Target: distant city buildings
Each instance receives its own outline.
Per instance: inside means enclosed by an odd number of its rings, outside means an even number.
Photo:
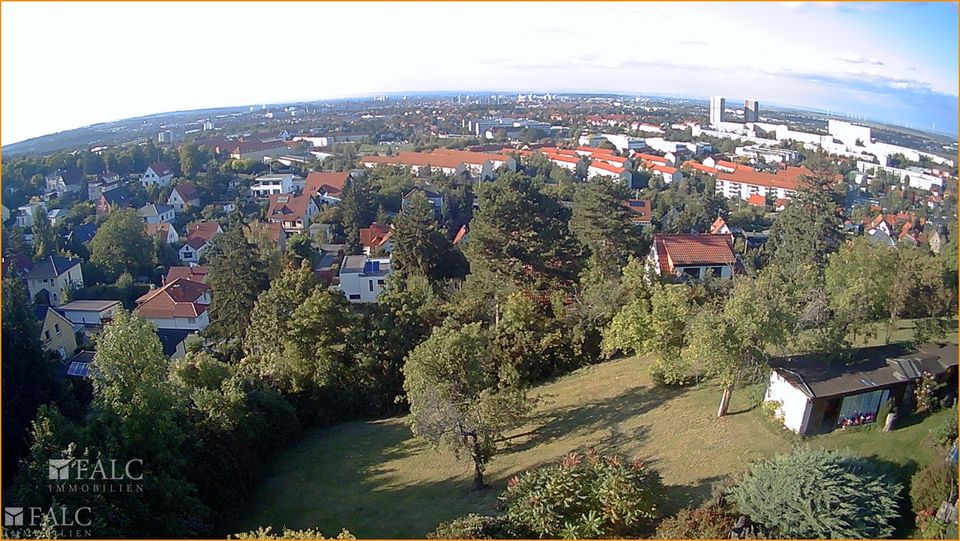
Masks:
[[[716,126],[723,122],[723,115],[725,108],[725,99],[720,96],[714,96],[710,98],[709,112],[710,126]]]
[[[747,99],[744,103],[744,123],[759,122],[759,103],[757,100],[753,100]]]

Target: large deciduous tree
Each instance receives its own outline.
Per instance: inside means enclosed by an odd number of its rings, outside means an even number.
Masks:
[[[148,271],[153,265],[153,242],[146,232],[145,225],[135,209],[118,209],[111,212],[90,242],[90,262],[105,270],[113,276],[118,276],[125,272],[135,276]]]
[[[489,352],[490,340],[480,323],[472,323],[458,328],[453,323],[436,328],[430,337],[411,352],[403,369],[405,379],[404,386],[411,409],[410,422],[414,434],[436,445],[448,446],[458,454],[467,453],[474,464],[474,489],[481,489],[484,485],[483,475],[486,465],[496,451],[496,442],[505,431],[518,425],[529,410],[530,405],[525,392],[516,382],[516,375],[509,366],[494,366]]]

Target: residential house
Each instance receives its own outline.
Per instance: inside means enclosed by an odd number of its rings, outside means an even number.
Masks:
[[[632,172],[621,166],[613,165],[605,161],[594,159],[587,168],[587,174],[592,177],[597,176],[610,178],[616,181],[621,182],[628,187],[632,187]]]
[[[62,224],[66,217],[68,213],[63,209],[55,209],[49,210],[47,216],[48,220],[52,226],[57,227]]]
[[[363,303],[376,302],[378,296],[385,286],[386,277],[392,272],[391,258],[387,257],[372,258],[365,255],[351,255],[344,258],[339,273],[340,281],[338,288],[347,298],[351,303]]]
[[[98,227],[95,222],[86,222],[69,231],[65,237],[68,243],[72,243],[75,242],[81,245],[85,245],[91,241],[96,234]]]
[[[296,180],[303,180],[292,174],[270,174],[257,177],[249,190],[254,197],[263,198],[278,194],[294,194],[303,183]]]
[[[194,265],[192,266],[171,266],[168,270],[167,274],[163,277],[163,283],[164,285],[177,279],[182,278],[197,282],[205,283],[206,277],[209,269],[205,266]]]
[[[647,264],[657,274],[662,276],[687,277],[702,279],[710,276],[727,279],[732,278],[737,265],[736,257],[732,249],[732,240],[724,235],[696,234],[654,235],[653,245],[648,256]]]
[[[46,350],[57,352],[63,360],[73,354],[77,348],[77,343],[72,322],[58,310],[45,305],[35,305],[35,317],[39,324],[41,342]]]
[[[169,223],[174,221],[175,217],[174,207],[167,205],[160,205],[152,203],[148,203],[137,211],[146,224],[159,224],[165,222]]]
[[[58,307],[66,318],[72,322],[75,326],[90,327],[99,327],[111,321],[114,315],[118,309],[122,308],[120,301],[116,300],[76,300]]]
[[[197,282],[184,278],[177,278],[156,289],[150,291],[138,298],[136,312],[156,325],[158,329],[176,329],[196,331],[203,330],[209,323],[208,308],[211,301],[211,288],[202,282]]]
[[[664,183],[669,184],[675,182],[679,182],[682,178],[682,172],[675,167],[667,165],[654,165],[648,169],[653,175],[662,179]]]
[[[107,191],[101,193],[96,209],[96,214],[108,214],[113,208],[129,208],[132,204],[132,195],[127,188],[122,185],[117,188]]]
[[[179,240],[179,236],[173,224],[166,222],[160,222],[162,223],[148,224],[146,226],[146,234],[152,237],[157,237],[168,244],[176,244]]]
[[[34,218],[37,212],[41,208],[46,212],[46,203],[42,202],[34,202],[18,207],[17,221],[17,225],[22,228],[27,229],[32,227],[34,223]]]
[[[303,194],[317,198],[322,203],[334,204],[339,202],[346,183],[350,176],[350,172],[310,172],[307,176],[303,190]]]
[[[46,176],[45,180],[46,188],[49,192],[55,192],[61,196],[67,193],[79,193],[83,187],[83,174],[81,169],[74,167],[75,168],[61,169],[56,171]]]
[[[642,226],[647,226],[652,224],[652,217],[653,213],[652,208],[652,201],[649,199],[630,199],[624,203],[625,205],[631,213],[631,220],[634,224]]]
[[[829,361],[817,354],[811,354],[776,358],[769,362],[772,369],[764,401],[774,405],[778,417],[786,428],[803,435],[824,433],[839,427],[886,421],[877,417],[884,404],[889,401],[894,410],[910,407],[914,400],[914,390],[923,373],[929,373],[941,382],[951,382],[956,385],[958,357],[957,345],[924,345],[914,350],[908,349],[901,345],[888,345],[858,349],[853,355],[853,359]]]
[[[95,181],[88,182],[87,187],[87,199],[95,203],[98,202],[102,193],[116,188],[121,186],[119,180],[109,182],[97,180]]]
[[[375,221],[368,227],[359,229],[359,239],[365,255],[369,256],[375,253],[389,254],[392,250],[393,246],[393,242],[391,238],[393,231],[391,227],[377,224]]]
[[[143,174],[140,180],[144,187],[154,186],[165,187],[171,183],[173,176],[173,171],[165,162],[157,162],[150,165]]]
[[[181,183],[174,187],[166,203],[173,207],[176,213],[184,212],[189,207],[196,207],[200,205],[200,198],[197,189],[191,183]]]
[[[268,222],[281,224],[284,230],[291,233],[299,232],[305,229],[309,224],[314,215],[320,211],[313,197],[306,195],[295,196],[286,194],[270,195],[266,218]]]
[[[184,329],[158,329],[156,331],[161,343],[164,355],[172,359],[177,359],[185,357],[186,353],[186,341],[189,336],[197,334],[195,331]]]
[[[197,236],[192,237],[188,237],[181,248],[178,251],[178,256],[181,262],[187,264],[199,264],[202,256],[210,246],[210,242],[204,238]]]
[[[733,238],[733,232],[722,217],[718,216],[709,229],[709,233],[712,235],[725,235],[729,237],[732,242]]]
[[[444,200],[443,194],[425,186],[415,186],[402,197],[401,206],[401,211],[409,206],[413,195],[418,192],[422,192],[430,203],[434,206],[435,218],[439,220],[442,216],[442,212]]]
[[[36,299],[39,293],[51,306],[59,306],[65,299],[69,291],[75,288],[82,288],[84,285],[80,259],[70,259],[54,254],[36,263],[26,276],[29,293],[32,299]]]
[[[216,235],[223,233],[223,231],[219,223],[215,221],[201,221],[188,224],[187,229],[187,234],[188,238],[193,237],[200,237],[210,242]]]
[[[93,363],[95,356],[95,351],[81,351],[66,361],[61,369],[60,375],[69,378],[88,379],[92,377]]]
[[[928,243],[931,250],[934,254],[939,254],[942,248],[944,241],[943,237],[940,232],[935,229],[928,237]]]

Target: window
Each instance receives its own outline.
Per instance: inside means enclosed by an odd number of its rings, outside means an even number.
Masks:
[[[63,333],[61,333],[61,329],[59,323],[55,323],[55,332],[57,336],[59,336]]]
[[[45,330],[44,333],[45,340],[48,341],[51,339],[50,331],[49,330]]]
[[[62,346],[58,348],[58,352],[61,358],[64,359],[66,358],[66,352],[63,346]]]
[[[371,280],[369,282],[368,280],[369,290],[370,292],[374,291],[374,282],[375,281]]]
[[[360,294],[352,294],[348,296],[350,300],[358,300],[361,298]]]
[[[192,318],[188,318],[188,323],[193,324],[196,322],[196,319],[191,317]]]
[[[683,273],[690,276],[699,278],[700,276],[700,268],[698,267],[685,267],[687,268],[683,268]]]

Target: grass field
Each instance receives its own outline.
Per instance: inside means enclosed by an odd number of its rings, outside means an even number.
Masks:
[[[688,389],[666,389],[654,387],[648,374],[649,358],[625,358],[585,368],[537,388],[533,394],[541,399],[529,424],[509,436],[487,470],[488,491],[470,492],[471,466],[447,453],[433,450],[415,440],[401,418],[349,423],[313,433],[277,460],[266,483],[250,497],[250,506],[238,514],[230,533],[265,525],[296,528],[318,527],[328,535],[346,528],[359,537],[391,538],[422,537],[438,523],[470,512],[491,513],[507,480],[516,473],[553,460],[570,451],[590,448],[644,460],[661,472],[672,502],[667,512],[703,501],[716,483],[744,472],[749,463],[787,450],[802,441],[834,448],[845,448],[894,463],[905,474],[934,458],[923,442],[929,428],[950,412],[942,412],[888,434],[869,426],[803,440],[765,417],[758,405],[762,396],[761,384],[734,392],[729,416],[719,420],[714,417],[720,394],[718,386],[707,384]]]

